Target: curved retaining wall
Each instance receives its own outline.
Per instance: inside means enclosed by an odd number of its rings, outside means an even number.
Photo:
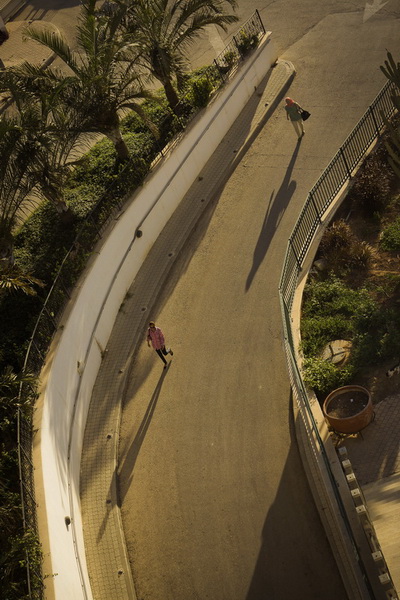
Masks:
[[[67,600],[92,599],[85,557],[79,494],[80,463],[85,425],[92,391],[102,359],[102,353],[110,336],[117,313],[129,287],[154,242],[183,197],[276,59],[269,31],[258,47],[240,66],[234,78],[228,83],[211,103],[192,123],[182,140],[147,178],[142,188],[128,203],[124,211],[114,223],[97,256],[93,257],[74,292],[74,296],[66,310],[50,350],[41,376],[42,388],[37,406],[35,428],[37,432],[34,439],[35,483],[37,492],[39,529],[45,557],[45,571],[52,576],[46,579],[46,597]],[[139,238],[135,233],[139,225],[143,235]]]

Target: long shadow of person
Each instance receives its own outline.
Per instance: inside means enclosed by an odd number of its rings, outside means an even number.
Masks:
[[[110,513],[115,505],[121,508],[123,498],[131,483],[134,467],[141,447],[152,419],[160,394],[164,379],[169,369],[170,362],[167,369],[163,371],[158,382],[134,439],[123,462],[121,469],[117,473],[117,468],[114,469],[107,496],[107,508],[106,513],[99,528],[97,536],[97,542],[100,543],[105,532]],[[121,487],[121,482],[125,483],[122,491]]]
[[[132,479],[134,467],[142,445],[154,414],[161,391],[164,380],[171,363],[168,363],[168,367],[162,373],[148,405],[137,432],[131,444],[119,471],[118,478],[118,505],[121,506],[122,502],[127,490],[128,490]],[[123,486],[121,485],[123,481]]]
[[[274,198],[274,190],[271,194],[262,227],[260,233],[253,255],[253,263],[247,278],[245,288],[248,291],[259,268],[267,252],[275,232],[278,226],[283,214],[290,202],[296,188],[296,181],[291,179],[293,169],[300,147],[300,143],[298,142],[293,153],[280,188]]]

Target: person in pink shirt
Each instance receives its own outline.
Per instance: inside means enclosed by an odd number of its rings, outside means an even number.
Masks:
[[[149,321],[149,327],[147,333],[147,340],[148,346],[152,345],[152,346],[160,357],[164,364],[164,370],[168,364],[165,358],[166,355],[169,354],[173,357],[173,352],[171,348],[167,349],[165,346],[165,339],[162,330],[156,326],[154,321]]]

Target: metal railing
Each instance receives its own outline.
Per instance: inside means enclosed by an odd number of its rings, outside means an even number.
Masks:
[[[351,179],[357,167],[365,156],[369,148],[385,127],[385,119],[389,119],[397,111],[393,102],[393,95],[398,89],[393,83],[387,82],[310,191],[289,240],[279,286],[279,292],[284,331],[286,357],[294,399],[300,414],[316,464],[318,460],[322,460],[331,484],[331,491],[334,495],[351,543],[366,586],[373,599],[375,596],[369,578],[361,557],[340,495],[335,480],[328,457],[315,420],[297,360],[293,337],[291,312],[299,275],[316,234],[322,225],[322,217],[344,185]]]
[[[296,286],[297,277],[302,267],[310,246],[321,223],[322,217],[344,184],[349,181],[371,144],[384,128],[385,124],[384,118],[390,118],[396,110],[392,100],[396,86],[389,81],[383,88],[338,151],[310,191],[289,240],[280,283],[280,292],[290,311]]]
[[[265,33],[265,28],[257,9],[254,14],[245,22],[233,36],[229,44],[225,46],[224,50],[214,59],[214,64],[222,75],[232,74],[240,61],[244,59],[249,50],[257,46],[261,38]]]
[[[76,282],[93,247],[101,238],[106,228],[121,210],[126,199],[126,196],[116,201],[115,196],[120,197],[119,187],[126,178],[124,173],[132,167],[132,162],[139,159],[133,158],[126,165],[117,178],[101,197],[87,216],[64,258],[44,302],[30,339],[24,362],[23,372],[39,375],[49,347],[60,320],[62,312]],[[33,409],[18,412],[18,450],[22,511],[24,528],[37,533],[37,520],[33,476],[32,447],[32,425]],[[166,152],[175,146],[184,134],[185,128],[192,118],[198,113],[200,109],[183,118],[172,116],[175,123],[174,136],[165,140],[166,145],[161,148],[158,141],[154,139],[154,151],[143,173],[143,177],[162,159]],[[33,600],[42,600],[44,587],[41,576],[31,564],[27,554],[27,594]],[[255,32],[260,35],[264,30],[258,11],[253,15],[238,31]],[[30,384],[20,387],[20,400],[23,405],[23,398],[35,395],[36,391]],[[225,78],[218,70],[219,82],[216,91],[225,83]],[[113,210],[106,209],[112,200]],[[141,237],[138,230],[133,238]],[[137,169],[143,169],[143,164],[139,163]],[[211,78],[211,74],[205,74]]]

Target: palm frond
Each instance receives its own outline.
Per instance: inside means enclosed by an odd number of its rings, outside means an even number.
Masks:
[[[50,49],[74,72],[78,74],[80,70],[78,64],[70,47],[64,37],[58,32],[47,29],[36,29],[32,25],[25,30],[24,34],[25,38],[31,39]]]
[[[30,274],[22,273],[15,267],[14,268],[8,269],[0,274],[0,291],[5,291],[10,293],[18,291],[21,291],[27,295],[36,295],[37,292],[34,286],[43,287],[45,284],[39,279]]]

